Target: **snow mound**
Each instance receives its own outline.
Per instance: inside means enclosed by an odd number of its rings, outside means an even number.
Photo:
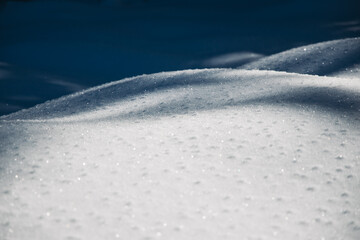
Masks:
[[[65,118],[69,120],[94,120],[118,118],[129,118],[159,115],[186,114],[192,111],[202,111],[223,108],[227,106],[237,106],[253,104],[297,104],[303,106],[323,107],[340,112],[346,111],[358,114],[360,107],[360,82],[354,79],[343,80],[338,78],[307,76],[295,74],[266,71],[227,69],[206,69],[204,70],[190,70],[160,73],[135,77],[114,82],[97,87],[41,104],[29,109],[20,111],[0,118],[2,120],[41,120],[59,118]]]
[[[207,69],[170,72],[139,76],[110,83],[51,101],[1,118],[0,123],[0,239],[240,239],[358,239],[360,232],[360,195],[359,191],[360,151],[358,146],[360,135],[360,82],[356,79],[325,77],[270,71],[227,69]]]
[[[242,69],[252,69],[269,70],[282,71],[306,74],[343,76],[355,76],[360,78],[358,67],[360,60],[360,38],[353,38],[349,39],[344,39],[325,42],[299,47],[266,57],[260,59],[240,67]]]

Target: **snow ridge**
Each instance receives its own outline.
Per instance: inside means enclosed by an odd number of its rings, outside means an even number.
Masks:
[[[267,70],[282,71],[298,73],[318,75],[330,75],[339,76],[339,73],[343,71],[348,72],[352,70],[351,68],[360,63],[360,38],[350,38],[348,39],[334,40],[300,47],[288,50],[287,51],[272,55],[250,63],[240,67],[242,69],[254,69]]]
[[[348,111],[358,114],[360,107],[360,82],[354,79],[341,79],[325,77],[316,77],[298,74],[283,73],[271,71],[224,69],[206,69],[204,70],[188,70],[145,75],[110,83],[42,104],[35,107],[2,117],[1,120],[42,120],[54,118],[79,119],[103,119],[107,117],[125,118],[130,117],[141,117],[155,115],[183,114],[192,111],[200,111],[215,109],[220,109],[226,106],[238,106],[252,104],[275,104],[294,103],[304,106],[309,105],[328,108],[339,111]]]

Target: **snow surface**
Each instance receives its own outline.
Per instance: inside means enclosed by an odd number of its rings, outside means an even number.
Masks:
[[[11,134],[2,155],[6,161],[2,166],[0,209],[2,239],[155,239],[160,238],[169,239],[260,239],[357,239],[359,235],[359,153],[358,142],[359,137],[358,120],[354,127],[346,116],[299,107],[258,105],[208,111],[183,115],[171,115],[158,118],[110,121],[63,123],[15,123],[2,125],[2,135]]]
[[[207,69],[203,70],[188,70],[145,75],[113,82],[38,105],[36,107],[20,111],[0,118],[4,120],[37,120],[62,121],[123,119],[174,114],[186,114],[192,111],[203,111],[222,108],[229,106],[241,106],[261,103],[274,105],[287,103],[296,104],[302,107],[311,106],[320,107],[338,112],[345,111],[357,115],[360,104],[359,98],[360,82],[356,79],[342,79],[336,78],[311,76],[271,71],[223,69]]]
[[[246,239],[357,239],[360,235],[360,194],[359,190],[360,154],[359,144],[360,132],[360,82],[356,79],[325,77],[270,71],[230,69],[202,69],[159,73],[120,80],[54,100],[1,118],[0,132],[1,136],[0,209],[0,238],[5,239]]]
[[[317,1],[312,8],[300,1],[270,1],[272,11],[265,7],[266,1],[245,1],[243,10],[234,9],[235,15],[229,15],[213,6],[206,9],[218,18],[208,17],[203,11],[203,1],[193,8],[188,8],[189,1],[174,1],[182,11],[166,11],[143,7],[147,1],[106,1],[101,3],[108,8],[97,9],[80,1],[38,1],[26,3],[9,3],[1,18],[3,40],[0,46],[0,78],[15,87],[19,84],[37,90],[30,94],[9,95],[16,102],[49,99],[55,93],[74,92],[85,88],[98,78],[111,80],[120,70],[130,74],[179,69],[189,65],[199,67],[238,67],[238,69],[197,69],[146,74],[111,82],[40,104],[34,107],[0,117],[0,239],[268,239],[360,239],[360,77],[359,64],[360,39],[349,38],[309,45],[270,55],[264,49],[276,42],[274,49],[295,47],[295,40],[309,42],[332,35],[319,26],[308,26],[303,16],[308,16],[312,22],[327,15],[322,6],[328,2],[333,16],[345,12],[338,9],[335,1]],[[337,25],[345,29],[359,26],[356,22]],[[151,4],[170,7],[168,1],[155,0]],[[19,29],[30,27],[25,36],[18,35]],[[278,25],[286,18],[293,24]],[[125,7],[117,10],[107,7],[116,5]],[[97,23],[91,29],[85,20]],[[247,20],[239,24],[237,16]],[[265,26],[256,21],[270,22]],[[285,11],[301,7],[300,11]],[[76,16],[69,13],[67,9],[76,12]],[[69,60],[69,51],[75,53]],[[297,29],[294,23],[303,24]],[[113,31],[121,26],[122,31]],[[209,1],[213,5],[219,1]]]
[[[325,42],[300,47],[266,57],[260,59],[240,67],[243,69],[255,69],[270,70],[291,72],[308,74],[323,75],[337,76],[356,77],[360,77],[359,73],[360,55],[360,38],[351,38],[349,39],[344,39]]]

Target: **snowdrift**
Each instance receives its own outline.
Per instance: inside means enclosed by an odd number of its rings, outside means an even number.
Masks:
[[[303,107],[310,106],[327,108],[337,112],[347,111],[358,115],[360,107],[360,82],[356,79],[342,79],[326,77],[306,76],[302,75],[270,71],[256,71],[225,69],[206,69],[204,70],[189,70],[173,72],[168,72],[142,76],[121,80],[83,91],[21,111],[0,118],[4,120],[37,120],[65,118],[70,119],[96,120],[109,118],[111,119],[135,117],[142,117],[150,115],[162,115],[185,114],[191,111],[221,109],[227,106],[239,106],[253,104],[264,104],[279,105],[289,103]]]
[[[360,51],[360,38],[352,38],[350,39],[344,39],[325,42],[300,47],[266,57],[260,59],[240,67],[242,69],[254,69],[269,70],[290,72],[307,74],[324,75],[359,77]]]
[[[113,82],[44,103],[0,118],[0,217],[0,239],[221,239],[358,239],[360,232],[359,193],[360,152],[359,148],[360,130],[360,83],[358,78],[332,77],[274,71],[231,69],[199,69],[144,75]],[[334,62],[354,62],[358,49],[358,39],[346,39],[312,46],[306,54],[297,49],[253,62],[250,68],[261,66],[270,69],[318,74],[334,72],[315,64],[308,64],[307,59],[324,56],[317,53],[321,50],[327,60],[334,55]],[[345,47],[339,50],[328,51],[333,45]],[[300,65],[291,64],[295,55]]]

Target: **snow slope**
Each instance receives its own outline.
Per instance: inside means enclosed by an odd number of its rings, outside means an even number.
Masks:
[[[344,39],[325,42],[299,47],[266,57],[260,59],[240,67],[242,69],[255,69],[270,70],[291,72],[309,74],[322,75],[339,76],[356,77],[360,78],[360,72],[359,68],[360,60],[360,38],[352,38],[348,39]]]
[[[0,188],[0,239],[7,239],[252,239],[358,239],[360,235],[360,197],[359,186],[360,159],[359,140],[360,82],[356,79],[323,77],[271,71],[228,69],[202,69],[159,73],[120,80],[44,103],[35,107],[2,117],[0,121],[1,150]]]
[[[340,112],[345,110],[357,114],[360,106],[359,98],[360,82],[356,79],[351,79],[324,78],[268,71],[221,69],[206,69],[204,70],[188,70],[145,75],[113,82],[83,91],[24,110],[5,116],[0,117],[4,120],[41,120],[48,119],[52,120],[60,118],[71,119],[111,119],[148,116],[154,115],[182,114],[194,110],[205,110],[221,108],[228,106],[238,106],[257,103],[273,104],[282,103],[295,103],[301,106],[311,106],[328,108]]]

